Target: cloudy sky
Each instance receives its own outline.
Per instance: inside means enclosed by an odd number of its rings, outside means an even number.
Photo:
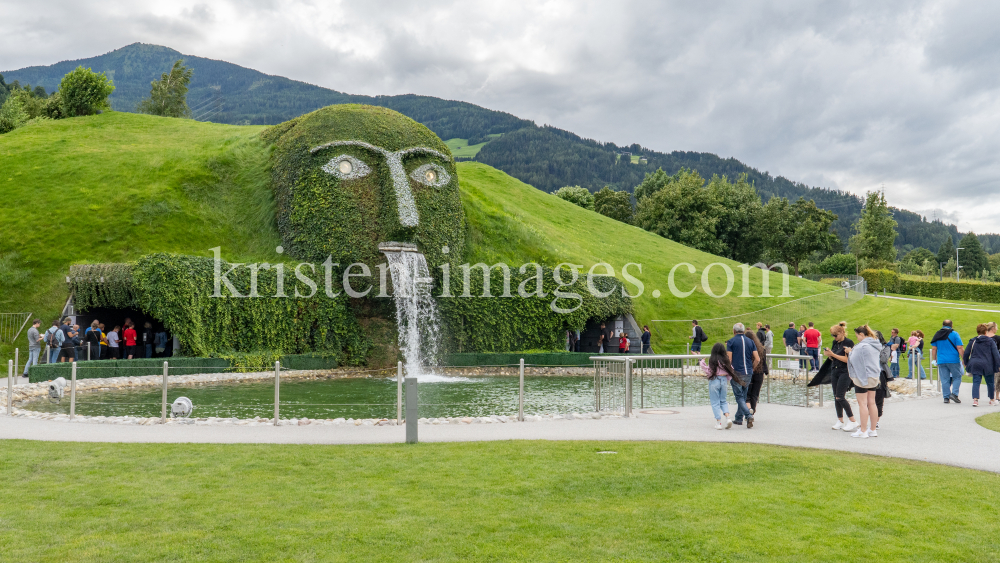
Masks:
[[[605,141],[640,144],[659,151],[688,150],[713,152],[807,184],[862,192],[883,186],[891,204],[956,222],[961,229],[1000,233],[1000,180],[1000,48],[995,37],[1000,26],[1000,4],[941,1],[918,2],[588,2],[584,1],[416,2],[249,0],[234,2],[91,0],[23,2],[0,1],[0,68],[18,68],[92,56],[138,41],[172,47],[186,54],[214,58],[351,93],[368,94],[418,93],[472,102]]]

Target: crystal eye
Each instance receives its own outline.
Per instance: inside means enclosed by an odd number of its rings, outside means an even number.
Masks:
[[[442,167],[436,164],[429,163],[419,167],[411,173],[411,178],[416,181],[422,184],[434,187],[440,187],[449,183],[451,178],[447,171]]]
[[[363,162],[350,155],[344,154],[331,159],[329,162],[322,166],[322,170],[340,179],[345,180],[355,179],[363,177],[370,173],[371,169]]]

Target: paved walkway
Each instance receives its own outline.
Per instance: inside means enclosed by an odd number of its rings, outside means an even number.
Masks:
[[[419,425],[419,438],[425,442],[508,440],[668,440],[715,442],[740,442],[839,450],[912,459],[996,472],[1000,472],[1000,434],[981,427],[973,420],[979,415],[1000,411],[1000,407],[971,407],[971,385],[963,384],[961,405],[943,404],[940,398],[917,399],[887,404],[878,438],[857,439],[844,432],[829,429],[835,420],[832,405],[820,409],[761,404],[756,424],[752,431],[738,425],[727,431],[714,431],[710,407],[706,406],[668,409],[675,414],[654,414],[639,412],[635,419],[569,420],[499,424]],[[404,441],[404,427],[331,426],[197,426],[193,425],[143,426],[79,423],[0,417],[0,439],[101,442],[344,444],[398,443]]]

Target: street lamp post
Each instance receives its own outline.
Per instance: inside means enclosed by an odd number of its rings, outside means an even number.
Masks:
[[[957,247],[956,250],[956,281],[960,281],[960,270],[961,266],[959,264],[959,251],[965,248],[963,247]]]

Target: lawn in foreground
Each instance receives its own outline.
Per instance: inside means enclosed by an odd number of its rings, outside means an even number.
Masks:
[[[976,418],[976,422],[981,426],[987,429],[1000,432],[1000,413],[993,413],[985,415]],[[986,403],[986,398],[982,400]]]
[[[515,442],[358,446],[90,444],[4,441],[0,467],[9,484],[0,499],[0,553],[8,561],[578,561],[582,560],[789,561],[988,561],[1000,557],[1000,545],[989,524],[995,521],[1000,475],[930,464],[833,452],[738,444],[583,442]]]

